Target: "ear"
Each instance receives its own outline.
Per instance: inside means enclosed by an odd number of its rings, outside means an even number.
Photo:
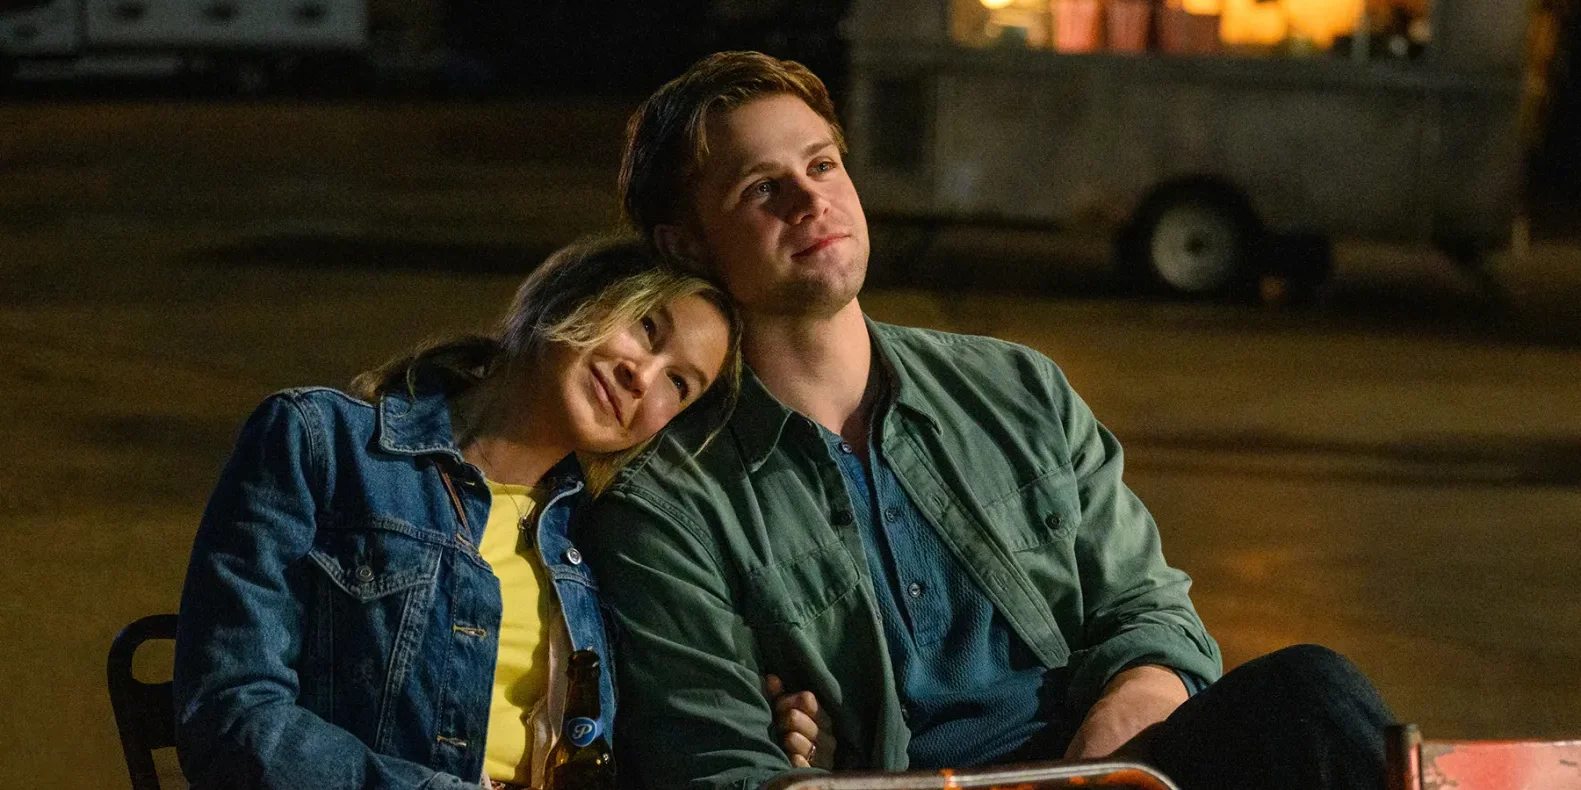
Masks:
[[[681,224],[661,224],[654,227],[653,236],[655,245],[661,254],[684,269],[699,274],[705,274],[707,269],[703,247],[697,238],[688,228]]]

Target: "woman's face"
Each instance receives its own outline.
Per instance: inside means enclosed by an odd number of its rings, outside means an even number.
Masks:
[[[676,415],[704,394],[718,375],[727,353],[729,327],[719,310],[701,296],[691,295],[679,298],[632,323],[596,347],[580,351],[563,345],[552,346],[548,354],[548,369],[555,380],[566,423],[577,451],[601,453],[625,450],[652,436]]]

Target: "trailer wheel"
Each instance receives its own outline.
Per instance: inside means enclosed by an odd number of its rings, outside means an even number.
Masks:
[[[1180,189],[1161,193],[1143,207],[1122,243],[1122,254],[1134,268],[1147,271],[1160,283],[1175,292],[1193,296],[1221,295],[1249,282],[1253,274],[1254,251],[1262,234],[1260,223],[1244,202],[1220,190],[1198,189]]]

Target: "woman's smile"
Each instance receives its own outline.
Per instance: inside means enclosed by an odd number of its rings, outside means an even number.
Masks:
[[[617,423],[623,426],[627,423],[614,388],[608,377],[594,364],[589,366],[591,373],[591,381],[594,397],[613,416]]]

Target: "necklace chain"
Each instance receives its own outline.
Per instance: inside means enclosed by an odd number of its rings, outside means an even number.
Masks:
[[[462,434],[457,444],[470,444],[475,446],[485,480],[491,481],[500,486],[521,487],[500,480],[495,473],[498,467],[487,450],[487,442],[479,437],[483,416],[490,402],[478,403],[489,392],[485,390],[474,391],[472,398],[463,397],[453,406],[462,412]],[[522,506],[521,496],[530,497],[535,486],[527,486],[524,494],[490,494],[495,503],[502,496],[509,500],[516,514],[515,519],[518,528],[528,539],[530,544],[532,538],[527,521],[529,511]]]
[[[526,488],[522,494],[508,493],[503,491],[491,492],[493,498],[496,502],[502,497],[510,502],[516,514],[515,520],[519,529],[526,529],[527,512],[525,511],[520,499],[525,496],[530,496],[531,487],[518,486],[493,479],[489,472],[495,466],[481,444],[478,448],[480,460],[484,461],[485,469],[485,478],[491,480],[499,487],[510,486],[514,488]]]

